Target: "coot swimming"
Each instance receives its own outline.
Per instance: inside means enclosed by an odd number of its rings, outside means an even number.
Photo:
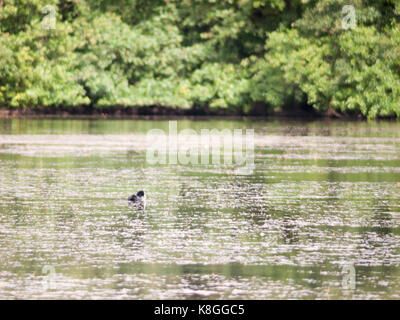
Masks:
[[[143,191],[139,191],[135,196],[135,194],[129,197],[128,200],[131,204],[135,204],[136,205],[138,209],[144,209],[145,207],[145,196]]]

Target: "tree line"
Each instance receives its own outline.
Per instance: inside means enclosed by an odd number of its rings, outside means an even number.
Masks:
[[[386,117],[400,117],[400,0],[355,0],[351,1],[331,0],[60,0],[0,0],[0,108],[80,108],[85,105],[97,110],[110,110],[114,108],[164,106],[175,108],[217,110],[224,109],[240,114],[247,114],[256,106],[267,111],[294,110],[303,108],[317,112],[350,115],[360,115],[367,118]]]

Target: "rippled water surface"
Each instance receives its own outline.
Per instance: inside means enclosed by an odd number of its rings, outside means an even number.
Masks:
[[[255,171],[249,175],[237,175],[225,165],[149,164],[146,160],[146,133],[153,128],[168,131],[168,121],[132,120],[21,120],[0,120],[0,298],[11,299],[80,299],[187,299],[275,299],[400,298],[400,124],[390,123],[318,122],[199,120],[178,120],[178,129],[239,129],[250,128],[255,130]],[[127,197],[142,188],[147,194],[147,206],[144,212],[134,210],[126,201]],[[355,272],[355,289],[342,285],[352,267]]]

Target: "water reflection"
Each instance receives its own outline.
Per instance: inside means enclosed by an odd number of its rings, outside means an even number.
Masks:
[[[119,298],[123,299],[150,298],[226,298],[230,299],[291,298],[399,298],[400,280],[400,207],[399,203],[400,155],[399,125],[395,123],[362,123],[318,122],[292,123],[252,121],[178,121],[178,128],[254,128],[256,132],[256,169],[251,175],[237,176],[223,166],[150,165],[146,161],[143,145],[137,144],[150,128],[168,129],[168,121],[113,120],[0,120],[0,298]],[[342,286],[342,266],[354,263],[357,274],[356,290],[345,290]],[[147,197],[146,210],[141,211],[129,206],[127,199],[136,190],[145,190]],[[56,289],[45,289],[46,276],[42,271],[44,266],[54,266]]]

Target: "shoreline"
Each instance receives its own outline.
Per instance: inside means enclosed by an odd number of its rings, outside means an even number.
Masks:
[[[117,108],[106,110],[98,110],[91,108],[79,108],[71,110],[66,108],[54,109],[55,108],[22,109],[0,108],[0,119],[80,119],[85,120],[108,119],[133,120],[137,119],[141,120],[194,119],[202,119],[206,120],[210,119],[230,120],[250,119],[253,121],[278,120],[299,121],[314,121],[319,120],[328,121],[365,122],[370,121],[365,117],[358,115],[338,114],[334,112],[316,113],[318,112],[308,110],[286,111],[266,111],[264,108],[261,112],[257,110],[253,110],[246,114],[243,114],[222,109],[218,110],[188,109],[164,107],[130,107],[126,108]],[[379,117],[371,121],[382,121],[397,122],[396,117]]]

